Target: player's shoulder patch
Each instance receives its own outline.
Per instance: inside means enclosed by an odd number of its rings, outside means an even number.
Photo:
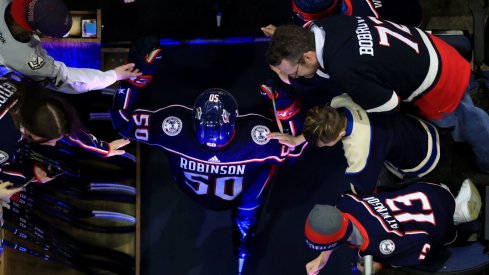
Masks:
[[[31,57],[31,61],[30,61],[27,63],[31,70],[37,70],[41,68],[45,65],[45,61],[44,60],[41,56],[33,55]]]
[[[182,120],[179,118],[174,116],[170,116],[166,118],[165,118],[162,123],[162,128],[163,132],[169,136],[174,136],[178,135],[181,131],[183,127],[182,126]]]
[[[3,164],[9,159],[9,155],[4,151],[0,150],[0,165]]]
[[[384,255],[388,255],[394,252],[395,248],[395,244],[392,240],[388,239],[387,239],[380,242],[379,247],[380,252]]]
[[[269,128],[267,126],[261,125],[257,125],[253,127],[251,131],[251,136],[254,142],[259,145],[263,145],[268,143],[269,141],[268,137],[267,139],[267,134],[269,134],[271,132]]]

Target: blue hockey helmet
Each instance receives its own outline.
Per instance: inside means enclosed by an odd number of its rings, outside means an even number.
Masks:
[[[238,109],[236,99],[228,92],[219,88],[212,88],[201,93],[197,98],[194,105],[193,112],[194,128],[196,132],[198,141],[203,145],[205,145],[211,148],[221,148],[229,144],[233,137],[235,132],[236,117],[238,116]]]

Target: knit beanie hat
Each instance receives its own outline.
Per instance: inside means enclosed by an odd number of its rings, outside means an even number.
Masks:
[[[315,205],[313,209],[310,212],[306,221],[305,228],[306,243],[311,249],[322,251],[335,249],[340,244],[347,240],[351,233],[353,228],[351,221],[339,210],[335,207],[328,205]]]
[[[304,20],[317,20],[322,18],[335,12],[338,6],[339,2],[342,3],[342,0],[293,0],[292,3],[293,7],[293,11],[297,13],[302,16]]]

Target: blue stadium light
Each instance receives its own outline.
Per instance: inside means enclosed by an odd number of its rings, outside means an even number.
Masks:
[[[87,68],[100,69],[101,63],[100,57],[101,55],[101,43],[92,43],[59,41],[51,42],[44,41],[42,44],[44,49],[55,59],[63,62],[70,67]],[[213,44],[217,45],[234,44],[262,43],[266,43],[270,41],[270,37],[260,36],[255,37],[251,36],[249,37],[239,37],[217,38],[198,38],[187,40],[180,40],[168,38],[160,38],[160,46],[195,45],[209,45]]]
[[[173,39],[167,38],[164,38],[160,39],[160,45],[181,45],[182,43],[183,42]]]
[[[178,40],[170,39],[164,38],[166,39],[160,39],[160,44],[161,46],[186,44],[191,45],[195,45],[218,44],[233,44],[256,43],[262,43],[269,42],[271,38],[259,36],[261,37],[235,37],[210,39],[202,38],[197,38],[190,40]]]
[[[101,48],[100,43],[71,42],[60,40],[62,41],[55,41],[51,42],[45,41],[42,42],[42,46],[48,53],[52,57],[56,60],[62,61],[69,67],[85,68],[100,69],[101,63],[100,57],[101,55]]]

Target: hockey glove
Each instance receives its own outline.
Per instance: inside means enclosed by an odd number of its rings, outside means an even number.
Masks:
[[[295,136],[296,135],[301,133],[302,129],[302,119],[300,115],[301,108],[301,104],[297,97],[290,86],[280,81],[277,81],[273,79],[269,79],[266,84],[260,85],[260,93],[271,106],[279,129],[283,133],[287,133]]]
[[[149,37],[144,37],[140,38],[134,42],[130,51],[127,59],[127,63],[135,63],[135,68],[142,72],[142,75],[140,76],[128,79],[128,82],[134,86],[142,88],[148,85],[151,81],[153,76],[156,72],[162,59],[163,59],[162,50],[159,44],[159,38],[151,36]]]

